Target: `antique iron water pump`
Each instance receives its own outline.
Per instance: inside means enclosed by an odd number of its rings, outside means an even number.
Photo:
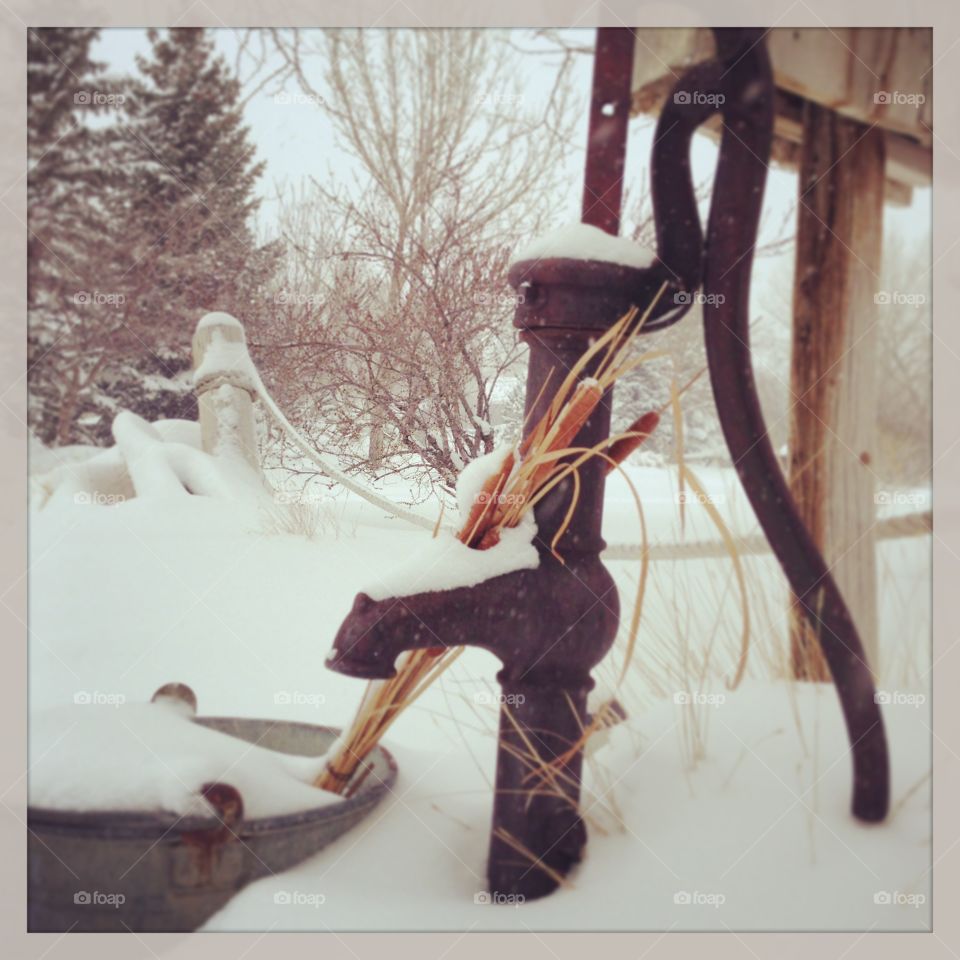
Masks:
[[[651,166],[657,245],[657,258],[645,269],[592,259],[550,258],[514,263],[508,278],[523,294],[514,321],[530,351],[527,385],[527,424],[535,424],[549,400],[542,389],[549,376],[562,379],[591,343],[634,305],[644,309],[666,285],[642,331],[653,332],[681,319],[701,287],[708,366],[721,426],[740,480],[794,593],[820,641],[842,704],[853,756],[853,814],[863,821],[880,821],[887,814],[889,786],[886,740],[870,672],[856,628],[821,554],[797,512],[769,440],[754,385],[748,334],[749,284],[772,135],[774,87],[762,30],[716,29],[714,58],[689,69],[670,94],[658,120]],[[470,587],[404,597],[401,605],[360,594],[337,636],[328,664],[335,670],[368,679],[390,677],[401,652],[429,647],[473,645],[492,651],[504,664],[497,677],[511,706],[501,714],[488,880],[491,892],[536,897],[550,893],[582,856],[587,834],[579,812],[582,752],[577,746],[588,720],[587,696],[594,683],[589,674],[612,647],[619,620],[618,590],[600,559],[605,467],[596,457],[582,465],[578,508],[557,546],[564,563],[551,553],[550,543],[563,521],[570,490],[561,486],[535,508],[539,567],[500,576]],[[582,220],[613,235],[619,232],[634,39],[631,29],[598,30]],[[723,131],[705,238],[700,223],[690,169],[690,149],[693,132],[716,112],[722,117]],[[577,447],[592,447],[609,436],[611,397],[607,395],[575,438]],[[523,744],[534,744],[540,759],[563,767],[548,789],[530,779]]]

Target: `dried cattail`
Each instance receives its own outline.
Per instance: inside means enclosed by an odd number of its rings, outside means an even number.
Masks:
[[[473,545],[475,541],[481,539],[490,525],[490,520],[495,512],[514,467],[515,457],[511,450],[506,456],[498,471],[487,478],[470,509],[466,521],[457,536],[464,544]]]
[[[544,440],[549,451],[568,448],[602,399],[603,392],[597,380],[593,379],[585,379],[578,384],[571,399],[564,407],[554,426]]]
[[[650,411],[633,422],[627,429],[608,449],[607,455],[610,459],[606,463],[607,474],[622,463],[646,441],[660,423],[660,414],[656,411]]]

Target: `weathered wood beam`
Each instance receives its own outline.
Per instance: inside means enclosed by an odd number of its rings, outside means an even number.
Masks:
[[[777,89],[832,109],[849,119],[868,124],[875,124],[924,144],[929,153],[933,138],[932,91],[932,30],[927,27],[812,28],[776,27],[766,33]],[[635,109],[646,113],[650,106],[649,94],[660,79],[674,76],[690,66],[714,55],[710,28],[667,28],[637,31],[633,83]]]
[[[879,287],[885,178],[885,141],[883,132],[845,118],[828,108],[808,102],[804,105],[793,314],[789,477],[791,490],[839,585],[859,631],[872,669],[877,669],[877,629],[874,476],[871,466],[876,417],[876,375],[875,296]],[[791,617],[791,656],[795,676],[800,679],[829,680],[817,638],[801,616]]]

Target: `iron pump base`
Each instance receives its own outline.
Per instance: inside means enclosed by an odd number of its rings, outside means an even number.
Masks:
[[[589,673],[610,649],[617,629],[618,601],[614,582],[593,551],[569,556],[563,565],[543,547],[538,567],[493,578],[475,586],[375,602],[361,593],[337,635],[328,665],[339,672],[368,679],[390,679],[396,657],[408,649],[475,646],[491,651],[504,665],[498,676],[502,691],[496,782],[488,872],[490,893],[531,899],[550,893],[581,856],[587,836],[579,815],[581,752],[576,747],[589,720],[585,701],[593,684]]]

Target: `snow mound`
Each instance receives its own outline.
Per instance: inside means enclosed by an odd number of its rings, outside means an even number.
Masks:
[[[103,448],[91,445],[75,444],[50,448],[45,445],[31,433],[29,438],[28,459],[28,471],[30,476],[39,476],[48,473],[65,464],[78,464],[101,452]]]
[[[293,756],[262,748],[193,722],[181,704],[161,702],[119,704],[78,704],[46,710],[32,715],[30,729],[30,805],[75,811],[118,810],[171,813],[178,815],[209,815],[212,810],[199,793],[204,784],[218,781],[230,784],[240,791],[246,818],[276,816],[337,802],[339,797],[310,785],[324,762],[323,758]]]
[[[441,591],[476,585],[491,578],[519,570],[536,568],[539,563],[539,555],[532,542],[537,528],[530,514],[517,528],[503,530],[499,544],[485,550],[473,549],[460,542],[451,531],[443,531],[407,559],[405,563],[362,588],[372,599],[378,600],[430,591]]]
[[[32,477],[34,503],[39,509],[53,502],[72,501],[79,504],[113,506],[134,498],[199,495],[231,500],[257,501],[270,495],[258,473],[239,457],[211,456],[200,450],[200,425],[191,421],[171,420],[151,424],[129,411],[123,411],[115,418],[113,428],[116,446],[106,449],[92,448],[88,456],[80,458],[72,454],[49,472]]]
[[[461,524],[465,523],[470,511],[487,479],[499,469],[512,448],[503,444],[488,454],[478,457],[465,466],[458,476],[456,487],[456,496]]]
[[[377,600],[429,591],[441,591],[476,585],[488,579],[518,570],[536,568],[539,563],[539,555],[532,542],[536,533],[536,526],[532,513],[528,513],[518,527],[504,529],[497,545],[485,550],[471,548],[460,542],[452,531],[444,530],[390,572],[377,578],[376,583],[362,588],[372,599]],[[471,509],[487,478],[499,470],[511,448],[502,445],[490,453],[475,459],[461,471],[456,486],[460,528],[465,524]]]
[[[655,252],[631,239],[613,236],[596,227],[581,223],[573,223],[558,228],[539,237],[517,251],[511,259],[511,265],[521,262],[551,258],[562,258],[597,261],[640,269],[650,267],[656,257]]]
[[[219,380],[255,392],[260,381],[258,373],[249,354],[242,326],[234,320],[241,333],[240,339],[228,339],[220,332],[225,323],[207,323],[208,327],[214,326],[209,344],[205,348],[202,360],[194,372],[194,383],[196,388],[213,380]],[[207,315],[203,320],[207,321],[211,315]]]
[[[240,321],[228,313],[220,311],[206,313],[196,326],[196,330],[205,329],[209,327],[231,327],[243,330],[243,326]]]

